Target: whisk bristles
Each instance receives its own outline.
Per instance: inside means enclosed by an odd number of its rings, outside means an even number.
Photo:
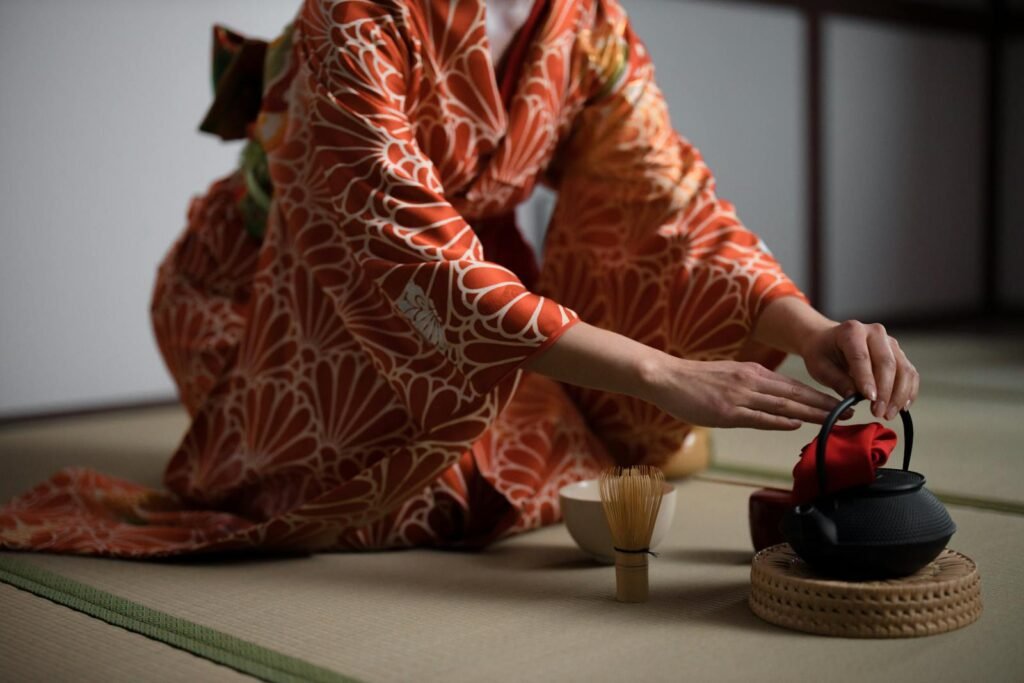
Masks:
[[[627,468],[618,467],[606,470],[600,476],[600,487],[602,504],[616,548],[636,551],[648,548],[660,507],[663,493],[664,475],[659,468],[641,465]]]

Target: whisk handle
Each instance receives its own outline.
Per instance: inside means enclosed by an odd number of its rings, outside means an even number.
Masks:
[[[649,587],[648,570],[648,555],[644,553],[623,552],[616,549],[615,555],[616,565],[616,598],[618,602],[635,603],[642,603],[648,600]]]

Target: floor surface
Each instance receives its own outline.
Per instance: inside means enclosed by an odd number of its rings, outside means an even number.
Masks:
[[[587,561],[561,525],[514,538],[479,554],[418,551],[222,561],[146,563],[49,555],[18,555],[27,562],[136,602],[365,681],[446,680],[602,680],[790,681],[814,675],[837,681],[1024,681],[1024,650],[1018,644],[1024,628],[1024,515],[956,505],[949,509],[960,528],[950,545],[974,558],[982,571],[985,612],[980,621],[962,630],[929,638],[885,641],[824,638],[786,631],[759,620],[746,606],[751,551],[746,524],[746,502],[757,475],[743,473],[744,468],[786,473],[813,428],[794,434],[723,431],[714,433],[716,459],[724,468],[680,483],[675,524],[651,570],[651,601],[644,605],[620,605],[613,600],[614,570]],[[932,488],[998,500],[1024,502],[1024,466],[1018,445],[1024,433],[1024,346],[960,337],[904,341],[925,377],[921,399],[912,411],[918,431],[913,466],[928,475]],[[235,681],[247,676],[0,583],[0,680]],[[12,425],[0,428],[0,499],[7,499],[65,465],[84,465],[153,485],[188,423],[181,410],[171,407]],[[801,368],[790,362],[785,369],[798,376]]]

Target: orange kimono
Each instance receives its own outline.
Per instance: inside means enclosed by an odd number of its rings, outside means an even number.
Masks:
[[[611,464],[658,463],[679,449],[688,427],[641,400],[570,387],[521,369],[581,318],[683,358],[746,358],[776,365],[782,355],[752,344],[748,335],[759,313],[776,297],[802,296],[758,238],[739,223],[732,205],[716,196],[713,178],[697,150],[672,129],[648,53],[616,0],[539,0],[503,66],[503,90],[486,42],[484,0],[307,0],[282,37],[255,52],[264,78],[241,129],[250,138],[241,168],[216,182],[189,209],[187,226],[159,268],[151,309],[156,339],[193,421],[165,471],[166,491],[156,491],[86,470],[67,469],[0,509],[0,547],[142,557],[248,548],[312,551],[433,546],[469,547],[559,520],[557,489]],[[558,198],[538,268],[509,217],[539,181],[555,189]],[[239,123],[223,115],[209,126],[239,130]],[[237,77],[237,60],[222,68],[221,81]]]

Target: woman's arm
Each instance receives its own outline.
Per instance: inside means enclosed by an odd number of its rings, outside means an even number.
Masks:
[[[678,418],[695,425],[718,427],[749,427],[765,429],[797,429],[803,421],[820,423],[838,401],[795,380],[753,363],[683,360],[610,331],[579,322],[546,350],[528,361],[524,368],[573,385],[625,394],[649,401]],[[753,330],[756,341],[802,356],[812,377],[845,396],[856,390],[871,399],[875,417],[890,419],[917,399],[919,375],[898,344],[881,325],[850,320],[840,324],[830,320],[797,297],[786,297],[769,303]]]
[[[610,319],[574,279],[601,277],[599,256],[587,253],[588,245],[617,246],[616,259],[643,251],[686,254],[688,259],[710,265],[721,285],[718,293],[690,304],[702,314],[681,317],[687,323],[707,326],[711,307],[734,306],[727,328],[748,332],[756,342],[803,356],[811,375],[844,396],[857,389],[874,400],[875,415],[891,414],[917,396],[917,372],[882,328],[851,321],[838,325],[809,306],[757,238],[739,222],[730,204],[717,198],[712,175],[697,150],[672,129],[663,95],[655,83],[653,65],[618,0],[598,0],[592,25],[578,47],[585,56],[592,92],[551,179],[560,196],[545,247],[546,257],[580,260],[582,274],[567,269],[566,281],[548,281],[548,289],[562,293],[561,301],[584,318],[600,320],[602,326],[632,334],[632,319]],[[605,329],[578,323],[546,350],[528,360],[523,367],[574,385],[626,394],[654,403],[667,412],[694,425],[796,429],[800,420],[820,422],[836,400],[754,363],[686,361]],[[656,336],[642,340],[657,344]]]
[[[691,361],[677,358],[613,332],[580,322],[567,331],[546,350],[532,357],[525,365],[527,369],[573,385],[630,395],[653,403],[672,415],[691,424],[716,427],[748,427],[764,429],[789,430],[798,428],[802,421],[820,423],[838,401],[797,381],[766,369],[759,364],[727,361]]]

